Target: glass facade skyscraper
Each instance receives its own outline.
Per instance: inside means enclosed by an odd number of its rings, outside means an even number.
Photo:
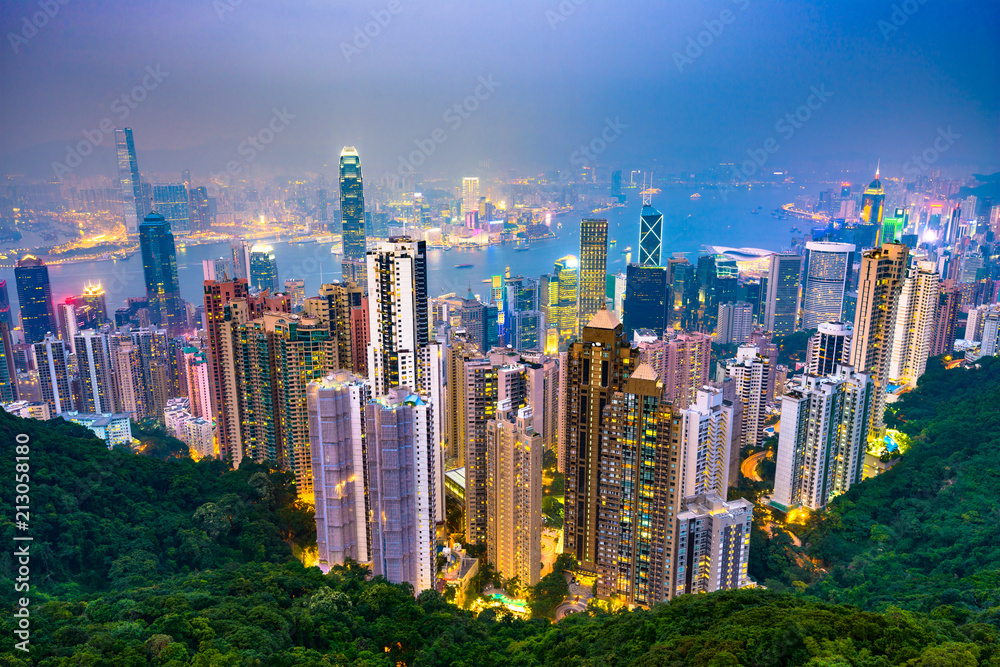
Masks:
[[[776,254],[771,256],[769,270],[764,328],[776,336],[784,336],[795,332],[796,328],[799,303],[799,287],[802,257],[794,254]]]
[[[640,230],[638,262],[639,266],[661,266],[661,260],[663,214],[648,204],[642,207],[640,218]]]
[[[120,128],[115,130],[115,136],[119,178],[119,189],[121,200],[123,223],[128,234],[134,234],[138,232],[139,221],[143,219],[146,213],[146,205],[143,200],[141,184],[132,132],[131,128]]]
[[[875,178],[864,192],[861,201],[861,212],[860,216],[861,220],[864,224],[875,226],[878,231],[882,228],[885,193],[879,179],[879,171],[877,169]],[[880,241],[876,238],[876,246]]]
[[[280,291],[279,279],[277,265],[273,247],[269,245],[254,245],[250,252],[250,285],[262,291],[267,289],[272,296]]]
[[[43,261],[31,255],[27,255],[16,263],[15,271],[21,315],[21,321],[26,344],[43,341],[47,332],[57,332],[57,326],[48,269]]]
[[[636,264],[631,264],[627,267],[626,292],[623,308],[624,329],[626,337],[630,341],[636,329],[651,329],[658,336],[662,336],[668,322],[669,305],[667,291],[667,270],[657,266],[642,267]]]
[[[821,323],[838,321],[842,320],[844,295],[849,283],[855,248],[854,244],[827,242],[809,242],[806,246],[806,262],[802,328],[806,330],[817,329]]]
[[[340,157],[340,191],[343,245],[342,275],[344,280],[365,284],[363,273],[367,248],[366,241],[363,184],[361,165],[357,150],[351,146],[345,146]]]
[[[143,259],[143,267],[150,318],[153,323],[166,328],[171,335],[179,332],[183,327],[185,320],[178,279],[175,242],[169,222],[158,212],[154,211],[145,217],[139,228],[140,245]]]
[[[579,291],[577,321],[582,324],[587,321],[606,304],[607,255],[608,251],[608,221],[604,219],[583,219],[581,222]]]
[[[6,280],[5,279],[0,281],[0,323],[6,323],[10,329],[14,328]]]
[[[153,200],[155,208],[167,221],[170,225],[171,231],[176,235],[185,235],[191,232],[188,191],[184,183],[172,183],[170,184],[158,184],[153,186]]]
[[[577,331],[576,307],[579,276],[579,262],[575,256],[569,255],[557,260],[554,267],[554,273],[557,278],[556,297],[550,304],[550,320],[548,326],[557,329],[561,338],[568,341]]]

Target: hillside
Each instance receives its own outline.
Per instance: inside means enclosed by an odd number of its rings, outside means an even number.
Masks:
[[[409,586],[366,579],[361,568],[339,568],[329,575],[302,565],[292,554],[315,541],[309,509],[295,504],[289,475],[249,464],[234,472],[217,462],[154,458],[107,450],[83,428],[59,422],[30,422],[0,413],[0,437],[9,444],[19,432],[31,436],[33,571],[32,663],[19,652],[0,652],[0,665],[313,665],[612,666],[831,665],[1000,666],[1000,540],[997,524],[1000,460],[1000,362],[987,359],[979,369],[946,371],[935,365],[912,393],[894,407],[893,424],[913,437],[913,447],[901,463],[885,475],[859,485],[797,531],[805,546],[756,534],[754,567],[770,567],[776,586],[790,591],[749,590],[685,597],[652,610],[571,617],[554,625],[545,620],[519,621],[493,609],[476,616],[445,602],[435,591],[414,598]],[[9,550],[0,556],[4,603],[9,605],[14,565]],[[14,532],[9,494],[5,494],[0,531],[10,545]],[[9,612],[0,621],[2,636],[11,637],[14,620]],[[798,567],[805,557],[816,560],[813,568]],[[2,473],[13,475],[8,454]]]
[[[1000,625],[1000,376],[1000,359],[982,359],[978,368],[945,370],[938,359],[932,359],[917,388],[889,407],[888,425],[910,436],[913,445],[898,465],[879,477],[863,482],[832,502],[825,512],[813,514],[804,526],[794,528],[804,547],[796,548],[787,532],[779,531],[770,538],[754,531],[749,573],[773,587],[800,590],[826,601],[854,604],[866,610],[881,611],[895,606],[961,622],[977,621]]]
[[[85,428],[58,420],[47,422],[20,419],[0,410],[0,442],[4,442],[3,478],[13,479],[13,446],[18,433],[30,436],[30,506],[29,531],[15,531],[13,493],[6,490],[0,501],[0,532],[5,544],[13,544],[14,533],[32,535],[32,583],[47,592],[75,594],[149,583],[167,576],[209,568],[232,562],[287,562],[293,558],[293,549],[315,544],[315,527],[310,509],[295,503],[291,475],[248,463],[235,472],[219,461],[193,461],[187,458],[162,461],[124,451],[111,451]],[[9,549],[0,553],[0,600],[8,604],[12,598],[14,563]]]
[[[445,602],[438,593],[429,590],[415,599],[409,587],[364,580],[358,569],[341,568],[328,576],[295,563],[234,565],[162,581],[153,587],[132,587],[102,595],[47,603],[35,614],[37,664],[49,667],[68,665],[346,665],[370,667],[398,665],[485,667],[575,666],[746,665],[957,665],[996,664],[998,633],[989,626],[957,626],[949,621],[898,610],[877,614],[761,590],[746,590],[683,598],[655,609],[592,617],[573,616],[557,625],[499,617],[490,609],[476,617]],[[0,665],[20,667],[28,662],[0,656]],[[0,625],[8,637],[11,623],[8,615]]]

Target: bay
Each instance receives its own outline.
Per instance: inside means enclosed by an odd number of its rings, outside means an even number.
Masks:
[[[722,191],[703,188],[700,198],[691,198],[694,188],[669,188],[656,195],[651,203],[664,214],[663,262],[674,253],[686,253],[693,262],[704,245],[760,248],[777,251],[789,247],[792,227],[806,228],[805,223],[791,218],[782,220],[772,217],[770,212],[806,191],[800,184]],[[483,281],[509,269],[511,274],[535,277],[553,270],[554,262],[565,255],[579,255],[579,224],[582,217],[608,218],[610,238],[618,242],[609,248],[608,273],[624,271],[626,263],[625,247],[632,246],[632,261],[637,259],[640,201],[631,201],[624,207],[594,214],[584,208],[551,220],[556,237],[532,242],[529,246],[508,244],[475,249],[428,250],[429,295],[436,296],[452,292],[463,295],[470,289],[484,298],[489,290]],[[100,282],[106,291],[109,310],[124,306],[127,298],[145,295],[140,252],[126,259],[49,266],[54,302],[59,303],[69,296],[79,295],[87,282]],[[304,278],[307,295],[316,294],[321,283],[340,277],[340,255],[330,255],[331,244],[296,244],[273,242],[281,280],[288,278]],[[203,282],[202,260],[229,255],[229,243],[217,243],[178,249],[178,271],[182,297],[190,303],[202,304]],[[18,308],[13,267],[0,268],[0,278],[6,278],[12,309]],[[467,268],[455,268],[459,265],[472,264]],[[750,212],[760,206],[758,215]]]

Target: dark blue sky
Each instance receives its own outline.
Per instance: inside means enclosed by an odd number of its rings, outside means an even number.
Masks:
[[[143,172],[168,175],[188,166],[198,175],[221,171],[229,160],[246,161],[239,144],[268,125],[276,108],[295,115],[251,163],[258,174],[328,173],[343,144],[357,145],[369,176],[392,170],[436,130],[440,139],[422,169],[427,174],[477,171],[481,161],[527,173],[573,166],[574,150],[600,136],[609,118],[625,125],[597,158],[599,166],[631,168],[656,164],[665,170],[701,168],[722,161],[741,161],[771,137],[779,144],[766,166],[796,169],[862,167],[880,158],[889,174],[932,145],[941,127],[959,136],[933,166],[949,169],[995,170],[1000,160],[1000,3],[990,0],[767,2],[760,0],[685,0],[678,2],[575,0],[440,2],[401,0],[348,3],[325,0],[192,0],[125,2],[70,0],[28,39],[23,20],[39,11],[37,2],[6,2],[0,12],[0,168],[34,177],[49,177],[68,149],[107,118],[133,127]],[[808,101],[812,86],[833,93],[791,134],[776,123]],[[132,109],[114,101],[142,83],[148,66],[168,74]],[[69,176],[114,172],[109,139]],[[444,113],[477,91],[479,76],[500,84],[465,118]],[[355,31],[373,20],[372,11],[392,18],[367,45],[345,56],[343,43],[354,47]],[[706,47],[686,52],[699,35]],[[676,54],[695,56],[679,66]]]

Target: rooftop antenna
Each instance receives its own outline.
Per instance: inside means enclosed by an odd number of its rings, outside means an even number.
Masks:
[[[642,194],[643,198],[643,206],[651,206],[651,195],[650,190],[652,186],[652,173],[650,173],[649,184],[647,187],[646,183],[646,174],[644,173],[643,185],[644,185]]]
[[[880,157],[877,163],[877,167],[875,177],[877,181],[879,179],[880,167]]]

